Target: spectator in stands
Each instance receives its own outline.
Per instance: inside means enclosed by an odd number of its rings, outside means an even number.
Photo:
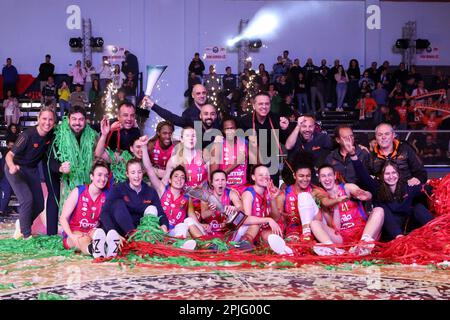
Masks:
[[[417,85],[417,89],[416,87],[412,92],[411,97],[415,97],[428,93],[428,91],[425,87],[425,84],[423,80],[420,80]],[[417,100],[416,98],[416,103],[424,103],[424,99],[421,99]]]
[[[388,73],[388,69],[382,69],[381,72],[378,77],[379,79],[379,81],[382,85],[385,90],[390,91],[392,87],[391,82],[391,75],[392,74]]]
[[[70,97],[69,104],[72,106],[77,105],[85,107],[88,101],[87,95],[86,94],[83,90],[83,86],[81,84],[77,84],[75,87],[75,91],[73,92],[72,93]],[[62,111],[61,110],[61,115],[63,115]]]
[[[136,87],[138,82],[139,69],[139,65],[137,57],[128,50],[125,50],[124,55],[125,53],[125,59],[122,63],[122,68],[121,68],[124,75],[128,76],[130,72],[133,76],[133,81]]]
[[[304,73],[307,85],[307,92],[309,97],[310,95],[309,88],[310,88],[313,77],[316,72],[317,70],[318,72],[318,67],[314,65],[312,58],[308,58],[306,63],[303,67],[303,71]]]
[[[86,74],[85,85],[85,89],[84,87],[85,92],[89,93],[92,87],[93,80],[96,78],[96,70],[91,61],[90,60],[86,60],[85,63],[85,67],[84,67]]]
[[[189,104],[191,104],[193,103],[192,96],[192,91],[194,86],[201,83],[202,82],[200,77],[193,72],[192,73],[191,71],[190,76],[188,79],[188,87],[184,94],[184,96],[189,98]]]
[[[372,90],[369,84],[365,79],[364,81],[362,81],[360,89],[359,88],[359,93],[358,98],[363,98],[366,94],[367,93],[371,93]]]
[[[367,77],[366,75],[363,76],[363,78],[367,78],[366,77],[372,80],[371,82],[374,83],[378,82],[377,81],[378,70],[377,67],[377,62],[372,62],[371,65],[371,67],[366,69],[363,74],[367,73]]]
[[[310,113],[309,112],[310,108],[308,103],[307,92],[306,81],[305,77],[303,73],[299,73],[297,83],[294,89],[294,92],[296,96],[298,105],[298,111],[302,114]]]
[[[15,141],[18,137],[20,133],[20,130],[18,125],[13,123],[9,125],[7,129],[5,140],[10,141]]]
[[[276,84],[277,91],[278,91],[280,96],[284,99],[287,95],[292,95],[293,93],[293,88],[290,83],[287,82],[287,76],[285,75],[283,75],[279,77],[279,80]]]
[[[356,174],[351,160],[346,150],[344,142],[348,140],[355,146],[355,150],[356,154],[363,164],[363,165],[367,167],[369,162],[369,153],[367,149],[363,149],[359,146],[355,144],[355,141],[353,131],[351,127],[347,125],[340,125],[335,128],[334,135],[335,141],[339,144],[338,148],[334,149],[327,157],[325,163],[332,165],[335,171],[335,172],[339,173],[341,179],[347,183],[351,183],[360,184]]]
[[[111,78],[114,88],[118,89],[121,88],[127,77],[121,72],[120,67],[118,64],[115,64],[113,73],[111,74]],[[102,88],[105,88],[101,86],[99,86]]]
[[[98,103],[101,99],[102,93],[100,86],[100,83],[98,79],[94,79],[92,85],[91,89],[90,89],[88,98],[90,105],[91,103],[91,108],[95,109],[94,108],[94,105]]]
[[[399,68],[395,70],[393,76],[393,80],[396,82],[400,82],[403,84],[405,84],[408,77],[408,70],[406,69],[405,62],[404,64],[403,62],[399,64]]]
[[[378,82],[374,91],[372,91],[372,96],[378,105],[387,105],[389,93],[383,86],[383,84],[382,82]]]
[[[279,114],[284,117],[289,118],[294,111],[295,110],[297,109],[297,106],[294,104],[292,95],[287,95],[281,103],[280,106],[280,110]]]
[[[321,81],[322,76],[320,73],[319,69],[317,68],[314,72],[311,79],[310,85],[311,107],[312,107],[310,112],[314,114],[316,114],[317,107],[316,103],[318,99],[319,102],[319,110],[323,110],[325,107],[325,101],[323,95],[322,79]]]
[[[365,71],[362,76],[358,83],[359,84],[359,88],[361,88],[364,82],[367,82],[368,86],[369,84],[369,89],[372,90],[375,88],[375,83],[371,77],[368,71]]]
[[[286,141],[285,146],[291,158],[295,153],[302,151],[311,155],[315,167],[319,167],[323,162],[328,154],[332,149],[332,142],[329,136],[323,132],[315,132],[315,117],[311,115],[305,115],[298,118],[297,124],[295,128],[291,133]]]
[[[417,85],[415,81],[414,77],[410,77],[408,76],[406,80],[406,82],[403,86],[403,87],[408,98],[408,100],[411,96],[413,92],[417,87]]]
[[[275,114],[280,114],[281,109],[281,105],[283,101],[283,100],[278,93],[278,92],[276,89],[274,84],[269,84],[269,90],[266,92],[269,94],[271,103],[270,111]]]
[[[285,70],[289,70],[292,65],[292,60],[287,56],[289,56],[289,52],[288,50],[284,50],[283,53],[282,61],[285,68]]]
[[[328,97],[329,95],[329,101],[331,105],[336,106],[337,100],[336,90],[337,84],[335,77],[335,75],[337,72],[340,65],[340,60],[335,58],[333,67],[329,70],[329,75],[330,81],[329,92]]]
[[[203,77],[203,73],[205,69],[205,66],[203,62],[200,58],[199,53],[195,53],[193,58],[189,66],[189,75],[192,71],[193,72],[202,79]]]
[[[411,146],[408,144],[395,139],[395,133],[391,124],[387,123],[382,123],[375,128],[375,137],[378,142],[370,156],[369,167],[370,174],[378,176],[382,173],[382,169],[387,161],[394,163],[399,168],[400,174],[400,180],[407,182],[409,186],[418,185],[427,181],[427,173],[420,158]]]
[[[209,68],[209,72],[208,74],[204,76],[203,84],[207,90],[209,94],[212,95],[217,92],[221,91],[221,80],[219,74],[218,76],[215,69],[215,65],[210,65]],[[211,100],[211,96],[207,97]]]
[[[127,77],[124,81],[121,87],[125,90],[126,94],[126,99],[128,100],[134,105],[136,101],[136,94],[137,84],[135,81],[136,77],[131,71],[127,73]]]
[[[107,56],[103,56],[102,59],[102,65],[100,66],[98,71],[100,80],[100,87],[106,89],[107,87],[107,82],[112,79],[112,72],[111,65],[109,61]],[[119,81],[119,86],[115,88],[119,88],[122,84],[121,81]],[[120,72],[120,67],[119,69],[119,74]],[[125,76],[122,77],[125,78]],[[120,79],[120,75],[119,78]]]
[[[327,61],[324,59],[321,60],[321,65],[319,68],[318,81],[319,79],[318,85],[318,89],[321,93],[323,97],[327,110],[328,110],[329,106],[331,106],[331,94],[330,96],[331,81],[334,80],[334,75],[330,73],[330,68],[326,65]]]
[[[60,88],[58,90],[59,101],[60,113],[60,119],[64,118],[65,110],[69,109],[71,93],[66,81],[62,81]]]
[[[389,74],[389,69],[390,65],[389,61],[385,60],[381,66],[377,69],[377,73],[378,77],[376,82],[381,81],[381,76],[384,70],[385,72],[386,70],[386,74]],[[380,80],[378,80],[379,78]]]
[[[296,58],[288,71],[288,82],[290,82],[294,87],[298,79],[298,74],[303,71],[302,67],[300,65],[300,60],[297,58]]]
[[[349,65],[347,72],[349,78],[348,89],[348,96],[349,104],[352,108],[353,107],[355,106],[359,97],[358,95],[359,89],[359,80],[361,76],[360,70],[359,63],[357,59],[351,59]]]
[[[441,116],[437,116],[437,112],[433,110],[427,114],[423,115],[422,119],[422,123],[425,125],[424,130],[429,131],[435,131],[430,133],[434,136],[435,139],[437,135],[436,129],[437,131],[443,121],[443,117]]]
[[[401,130],[406,130],[408,126],[408,113],[413,110],[411,110],[406,99],[403,99],[401,105],[395,107],[395,110],[398,114],[399,119],[399,123],[396,129]]]
[[[6,62],[6,66],[5,64],[2,70],[3,82],[3,97],[7,97],[7,90],[11,90],[12,94],[15,95],[17,94],[17,90],[18,72],[15,66],[12,65],[12,59],[7,57]]]
[[[385,105],[381,105],[376,111],[373,117],[373,126],[377,126],[382,123],[389,123],[396,128],[400,121],[400,119],[398,113],[396,112],[394,108],[391,108]]]
[[[417,83],[422,80],[423,80],[423,78],[421,74],[417,72],[417,68],[416,65],[411,65],[410,68],[410,70],[408,74],[408,77],[413,77],[415,79],[415,83]]]
[[[261,82],[261,78],[265,75],[266,77],[270,79],[270,75],[268,71],[265,68],[265,64],[261,63],[260,63],[258,67],[258,75],[260,79],[260,83]]]
[[[419,147],[420,151],[420,155],[424,162],[425,163],[432,164],[442,156],[442,151],[440,148],[435,136],[434,137],[431,133],[426,135],[425,143],[423,147]]]
[[[260,90],[263,91],[267,92],[269,89],[270,80],[270,76],[268,76],[264,74],[261,78],[261,83],[259,85]]]
[[[49,61],[51,61],[51,57],[48,53],[45,57],[45,62],[40,65],[39,70],[38,78],[40,82],[40,91],[41,93],[43,89],[47,82],[48,78],[49,77],[54,75],[55,66]],[[42,104],[45,101],[41,100]]]
[[[343,105],[347,90],[347,84],[349,80],[347,75],[342,65],[340,65],[337,70],[337,72],[334,76],[336,83],[337,107],[336,111],[343,111]]]
[[[400,105],[402,100],[407,99],[409,99],[409,96],[405,91],[401,82],[397,82],[394,88],[389,95],[389,104],[388,102],[389,107],[394,108],[399,105]]]
[[[359,120],[371,119],[373,118],[373,114],[377,108],[377,105],[375,100],[371,97],[371,93],[369,91],[365,93],[365,95],[360,99],[359,99],[358,103],[355,108],[359,110]]]
[[[9,182],[6,177],[4,173],[5,167],[5,157],[8,151],[12,149],[17,138],[17,136],[14,137],[10,136],[6,138],[6,143],[7,149],[4,151],[0,160],[0,175],[1,173],[0,180],[0,216],[8,212],[8,205],[10,201],[13,191]]]
[[[449,85],[450,77],[448,80],[447,78],[443,71],[439,69],[437,72],[435,77],[433,77],[433,81],[432,86],[433,90],[444,90],[446,93],[449,89]],[[447,93],[447,99],[446,99],[448,102],[448,95]]]
[[[237,79],[235,74],[232,74],[232,70],[229,66],[225,68],[226,74],[223,75],[222,80],[223,88],[225,95],[229,95],[231,93],[236,89],[237,85]],[[193,74],[195,75],[195,73],[191,72],[191,79]]]
[[[11,124],[18,124],[20,119],[20,110],[19,103],[16,97],[15,98],[11,90],[7,90],[5,98],[3,102],[3,103],[5,122],[8,127]]]
[[[272,80],[270,81],[274,82],[282,75],[286,74],[287,70],[285,68],[283,64],[282,58],[283,57],[279,56],[277,57],[277,61],[273,66],[272,71],[273,69],[272,76]]]
[[[83,68],[81,64],[81,60],[77,60],[75,65],[69,72],[69,76],[73,77],[72,82],[73,87],[77,85],[81,86],[83,92],[86,76],[86,72],[84,68]]]
[[[47,103],[51,103],[56,108],[57,93],[57,89],[52,76],[49,76],[46,84],[42,90],[42,96],[44,104]]]

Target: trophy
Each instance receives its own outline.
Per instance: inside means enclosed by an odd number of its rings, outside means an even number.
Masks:
[[[147,84],[145,92],[146,97],[147,96],[151,96],[153,90],[156,83],[157,83],[161,76],[164,72],[166,70],[167,66],[159,65],[149,65],[151,66],[147,66]]]
[[[207,190],[200,187],[186,187],[186,194],[193,198],[215,205],[217,209],[221,214],[225,214],[225,209],[221,202],[212,194]],[[231,215],[229,215],[225,225],[232,230],[237,230],[245,221],[247,217],[243,212],[239,211]]]

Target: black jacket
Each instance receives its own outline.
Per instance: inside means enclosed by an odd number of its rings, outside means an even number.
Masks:
[[[398,166],[400,173],[400,179],[404,180],[408,180],[414,177],[418,179],[423,183],[426,183],[427,179],[427,173],[420,158],[412,147],[407,143],[394,140],[394,151],[386,157],[379,152],[378,146],[375,147],[375,151],[371,153],[369,163],[369,170],[370,174],[378,176],[380,173],[386,161],[389,160]]]
[[[343,157],[340,152],[338,147],[332,151],[327,157],[325,163],[332,165],[335,171],[340,173],[340,174],[344,179],[346,183],[352,183],[359,184],[360,182],[356,173],[353,165],[351,160],[349,156]],[[358,146],[356,146],[356,153],[359,159],[363,164],[367,168],[369,161],[369,153]]]

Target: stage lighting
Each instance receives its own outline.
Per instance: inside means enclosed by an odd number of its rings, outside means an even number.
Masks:
[[[403,49],[407,49],[409,46],[409,39],[398,39],[395,44],[396,48]]]
[[[79,36],[79,38],[70,38],[69,42],[69,46],[72,48],[82,48],[83,44],[82,46],[82,40]]]
[[[103,47],[104,42],[103,38],[99,37],[91,37],[90,40],[90,46],[93,47]]]
[[[252,48],[260,48],[262,45],[262,41],[259,39],[255,39],[253,40],[249,40],[249,47]]]
[[[425,49],[429,47],[431,43],[430,42],[429,40],[425,39],[417,39],[416,42],[416,49]]]

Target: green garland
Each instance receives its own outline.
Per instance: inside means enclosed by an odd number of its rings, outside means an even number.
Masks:
[[[56,235],[52,236],[40,236],[27,240],[4,239],[0,239],[0,266],[3,266],[21,261],[51,257],[55,256],[72,257],[75,253],[75,249],[67,250],[64,247],[60,236]]]
[[[71,165],[69,174],[62,174],[61,179],[63,183],[63,189],[61,195],[59,204],[61,209],[64,202],[67,198],[71,190],[80,185],[88,184],[90,180],[89,174],[91,169],[94,157],[94,150],[93,150],[98,133],[88,125],[83,130],[79,144],[72,130],[69,125],[68,118],[64,117],[63,122],[55,129],[55,137],[50,152],[55,152],[55,158],[61,163],[68,161]]]
[[[127,151],[126,150],[121,153],[120,157],[116,158],[116,155],[114,151],[109,148],[104,149],[108,154],[108,155],[111,160],[111,170],[113,174],[114,178],[114,182],[117,183],[123,182],[127,180],[126,173],[126,164],[129,160],[133,159],[133,156]]]

